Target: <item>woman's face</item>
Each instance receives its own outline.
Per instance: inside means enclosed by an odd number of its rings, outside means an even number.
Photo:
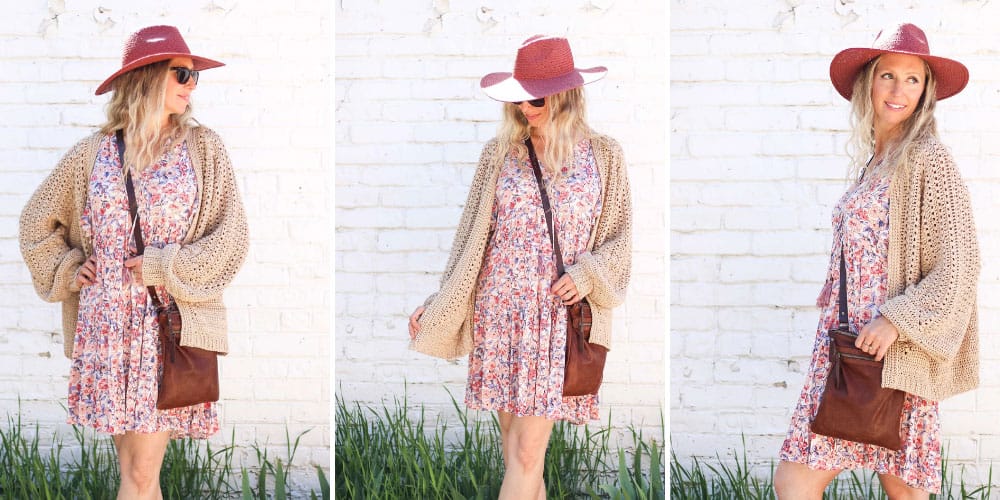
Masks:
[[[549,121],[550,113],[549,98],[545,98],[544,106],[540,107],[535,107],[530,104],[529,101],[522,101],[518,106],[518,107],[522,114],[528,122],[529,126],[538,129],[543,129]]]
[[[926,76],[924,63],[918,56],[892,53],[883,55],[877,63],[872,84],[871,98],[874,111],[874,123],[876,134],[876,140],[883,138],[885,133],[891,133],[913,114],[918,106],[925,87]]]
[[[195,89],[197,85],[193,76],[190,76],[185,84],[178,83],[178,72],[172,69],[168,71],[165,88],[164,113],[167,116],[174,114],[181,114],[185,112],[189,104],[191,94]],[[184,57],[170,59],[169,68],[183,67],[193,70],[194,66],[192,59]]]

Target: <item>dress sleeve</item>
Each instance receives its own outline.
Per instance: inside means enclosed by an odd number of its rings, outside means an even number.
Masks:
[[[919,241],[905,242],[906,245],[919,245],[920,268],[923,275],[919,281],[907,286],[901,294],[887,300],[878,310],[899,330],[900,341],[909,341],[935,359],[950,360],[957,354],[976,306],[976,289],[980,268],[979,252],[969,193],[951,156],[945,151],[941,151],[929,158],[921,184],[910,189],[921,189]]]
[[[84,169],[80,168],[80,162],[85,161],[86,141],[82,141],[66,154],[36,190],[23,209],[19,221],[19,241],[21,253],[30,272],[35,290],[42,299],[49,302],[60,302],[67,299],[71,294],[79,292],[79,288],[75,281],[76,273],[85,260],[82,244],[72,242],[71,234],[79,235],[79,220],[74,220],[74,207],[77,202],[74,187],[77,182],[86,182],[76,177],[84,175]]]
[[[624,159],[620,144],[609,138],[599,146],[598,159],[608,162],[608,176],[602,181],[607,183],[601,216],[598,221],[594,245],[591,251],[580,254],[574,264],[567,267],[566,271],[572,278],[580,294],[596,305],[609,308],[619,305],[623,302],[630,278],[632,237],[632,212],[630,188]]]
[[[205,162],[203,170],[204,179],[198,218],[195,222],[197,238],[189,242],[168,244],[161,248],[146,247],[142,267],[143,281],[148,285],[163,285],[174,298],[188,302],[201,302],[219,298],[238,272],[247,254],[249,237],[246,216],[233,169],[226,150],[217,134],[209,130],[196,131],[196,148],[200,149],[198,161]]]

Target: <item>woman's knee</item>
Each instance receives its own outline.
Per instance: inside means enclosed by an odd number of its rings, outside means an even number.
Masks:
[[[127,434],[115,440],[122,478],[123,482],[128,482],[137,486],[142,491],[157,486],[169,434],[165,432],[156,434]]]
[[[124,476],[141,491],[147,490],[157,484],[159,477],[160,461],[152,458],[138,458],[133,456],[128,462],[128,468],[121,471],[122,475]]]
[[[514,431],[513,446],[517,461],[523,466],[525,470],[531,470],[541,466],[544,460],[548,442],[548,434],[537,432],[518,432]]]
[[[547,442],[543,442],[520,440],[515,451],[518,463],[522,466],[524,470],[533,470],[542,466],[547,448]]]

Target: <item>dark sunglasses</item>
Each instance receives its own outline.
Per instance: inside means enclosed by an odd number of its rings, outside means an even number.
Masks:
[[[531,106],[538,108],[545,106],[545,98],[534,99],[527,101]],[[519,106],[523,101],[515,101],[511,103],[515,105],[515,106]]]
[[[184,67],[172,67],[169,69],[176,73],[176,78],[178,83],[182,85],[186,84],[189,80],[192,76],[196,85],[199,79],[200,71],[191,69]]]

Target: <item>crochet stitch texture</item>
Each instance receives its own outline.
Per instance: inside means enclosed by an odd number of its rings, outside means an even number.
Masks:
[[[473,349],[472,324],[475,286],[481,268],[488,239],[498,177],[504,159],[498,155],[498,141],[494,138],[484,146],[456,232],[450,255],[440,282],[440,290],[425,300],[425,310],[420,319],[420,331],[410,343],[410,349],[436,357],[452,359],[467,355]],[[575,264],[566,268],[581,295],[591,304],[593,316],[591,342],[610,348],[612,308],[623,302],[630,277],[631,261],[631,229],[632,217],[630,191],[622,150],[617,141],[605,135],[596,135],[590,140],[601,179],[602,212],[590,236],[587,252],[578,255]]]
[[[977,305],[977,283],[980,270],[980,257],[969,195],[951,154],[936,138],[921,139],[908,172],[898,171],[892,175],[890,190],[890,226],[888,268],[888,300],[878,309],[899,331],[899,339],[891,345],[885,358],[882,386],[902,390],[932,400],[939,400],[975,388],[979,380]]]
[[[143,282],[147,285],[163,285],[175,300],[183,319],[182,344],[227,354],[228,350],[226,313],[221,296],[242,265],[248,250],[248,231],[246,217],[230,160],[220,137],[207,127],[196,127],[188,136],[188,149],[196,174],[199,200],[194,219],[182,244],[169,244],[162,248],[146,247],[142,267]],[[87,199],[89,179],[96,157],[101,134],[95,133],[77,143],[61,160],[32,196],[21,213],[19,235],[21,253],[30,271],[36,291],[44,301],[62,303],[64,355],[71,357],[79,306],[79,288],[75,282],[76,273],[92,250],[92,242],[81,239],[80,217]]]

